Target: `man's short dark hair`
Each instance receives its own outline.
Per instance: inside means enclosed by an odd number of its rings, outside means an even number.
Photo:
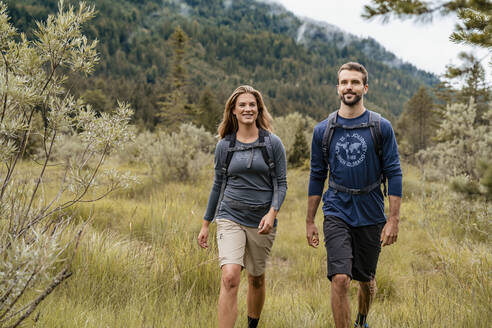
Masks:
[[[342,70],[348,70],[361,72],[363,75],[363,84],[366,85],[368,80],[368,73],[364,66],[362,64],[355,62],[350,62],[343,64],[339,69],[337,73],[337,85],[339,82],[339,75]]]

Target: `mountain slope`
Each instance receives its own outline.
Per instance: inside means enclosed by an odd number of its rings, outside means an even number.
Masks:
[[[362,39],[346,33],[331,25],[298,17],[276,4],[246,0],[90,0],[96,7],[99,15],[85,28],[89,37],[100,40],[99,48],[102,60],[94,75],[87,79],[73,77],[68,84],[73,93],[84,96],[100,110],[106,110],[118,99],[130,101],[136,110],[136,119],[151,128],[156,122],[155,115],[158,111],[158,102],[162,95],[170,91],[169,77],[172,64],[172,49],[168,39],[178,25],[191,37],[187,53],[188,99],[196,104],[205,88],[213,90],[219,103],[223,104],[233,89],[240,84],[251,84],[262,91],[274,115],[282,115],[295,111],[320,119],[339,106],[335,89],[337,68],[346,61],[359,61],[368,68],[370,91],[367,96],[368,107],[397,115],[401,112],[403,105],[422,84],[429,85],[439,82],[434,75],[418,70],[412,65],[403,63],[372,39]],[[35,21],[45,19],[48,14],[56,12],[57,0],[7,0],[13,24],[21,30],[31,31]]]

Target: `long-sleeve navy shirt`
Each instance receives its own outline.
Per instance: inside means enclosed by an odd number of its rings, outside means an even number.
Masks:
[[[388,194],[402,197],[402,176],[396,139],[391,124],[388,120],[381,118],[381,126],[383,154],[381,164],[376,152],[370,130],[369,128],[346,130],[342,128],[335,128],[329,150],[330,177],[335,183],[349,188],[360,189],[375,183],[383,172],[388,179]],[[355,227],[375,224],[387,221],[384,212],[384,199],[380,188],[376,188],[365,194],[355,195],[334,190],[330,186],[323,196],[323,212],[325,216],[334,216],[342,219],[350,225]],[[327,119],[318,124],[313,131],[310,180],[309,185],[309,195],[322,195],[325,181],[327,177],[328,168],[323,156],[322,145],[323,135],[328,123]],[[337,123],[349,126],[354,126],[369,120],[369,113],[367,110],[357,118],[348,119],[337,116]]]

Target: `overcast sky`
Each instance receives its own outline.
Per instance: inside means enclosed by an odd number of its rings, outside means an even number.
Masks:
[[[361,15],[364,5],[369,4],[371,0],[353,0],[349,1],[327,0],[270,0],[281,4],[299,16],[303,16],[330,23],[339,27],[343,30],[352,34],[363,37],[371,36],[398,57],[413,64],[419,68],[440,75],[444,73],[446,64],[461,64],[456,55],[462,50],[473,50],[481,60],[488,53],[484,50],[455,44],[449,41],[449,37],[454,28],[456,21],[455,17],[440,18],[436,17],[432,23],[425,24],[411,20],[401,21],[394,19],[384,25],[379,18],[369,21],[362,19]],[[492,75],[489,68],[487,75],[488,81],[492,80]],[[487,68],[488,58],[482,61],[483,66]]]

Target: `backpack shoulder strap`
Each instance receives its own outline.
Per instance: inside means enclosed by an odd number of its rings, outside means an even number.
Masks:
[[[277,177],[275,167],[275,158],[274,153],[271,136],[271,133],[263,129],[260,129],[259,134],[259,144],[264,146],[260,148],[262,153],[263,158],[269,169],[270,176],[272,181],[273,191],[272,201],[275,200],[278,205],[279,198]]]
[[[374,144],[376,152],[382,164],[382,148],[383,140],[382,142],[381,121],[381,115],[378,113],[371,111],[369,111],[369,122],[368,122],[370,129],[371,134]]]
[[[368,122],[376,153],[378,157],[381,166],[381,170],[383,170],[383,139],[381,129],[381,115],[378,113],[369,110],[369,120]],[[380,179],[383,186],[383,195],[387,197],[387,189],[386,178],[383,172]]]
[[[225,136],[226,145],[225,150],[225,156],[222,156],[222,163],[221,167],[223,175],[227,175],[227,171],[232,158],[234,147],[235,149],[236,139],[236,134],[234,133]]]
[[[225,139],[225,145],[223,151],[222,149],[221,164],[222,182],[218,200],[216,207],[214,218],[217,216],[222,200],[224,196],[225,188],[227,184],[227,171],[232,158],[236,142],[236,134],[234,133],[225,136],[224,141]]]
[[[336,125],[337,115],[338,111],[336,111],[331,113],[328,117],[327,121],[327,125],[323,135],[322,144],[323,157],[327,165],[329,166],[329,158],[328,158],[331,141],[333,136]]]
[[[259,143],[262,154],[262,156],[269,169],[275,168],[275,164],[271,136],[269,132],[263,129],[260,129],[259,134]]]

